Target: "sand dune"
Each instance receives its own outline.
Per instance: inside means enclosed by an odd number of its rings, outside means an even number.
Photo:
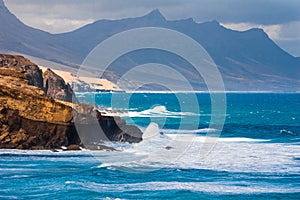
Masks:
[[[51,68],[52,72],[53,71],[64,79],[65,81],[71,85],[74,83],[79,84],[88,84],[92,90],[107,90],[112,91],[110,90],[117,91],[121,89],[117,86],[117,85],[106,79],[95,78],[85,77],[78,77],[74,74],[73,73],[61,70],[53,69]],[[42,69],[43,72],[46,71],[47,67],[42,66],[38,66]]]

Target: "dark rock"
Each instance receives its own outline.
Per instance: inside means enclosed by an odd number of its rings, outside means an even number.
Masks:
[[[45,93],[50,97],[56,99],[68,102],[72,102],[72,97],[77,102],[70,85],[65,83],[64,79],[59,76],[52,71],[52,70],[48,68],[43,74],[43,85]]]
[[[28,79],[28,80],[29,85],[38,86],[36,87],[43,88],[43,80],[42,71],[38,66],[22,56],[16,55],[0,54],[0,67],[7,68],[15,69],[21,71],[25,74]]]
[[[117,133],[113,134],[110,134],[109,136],[112,141],[116,141],[132,143],[137,143],[142,141],[142,132],[136,126],[126,125],[124,126],[119,126],[119,130],[120,129]]]
[[[133,143],[137,143],[142,141],[142,132],[136,126],[126,125],[125,121],[119,117],[101,116],[101,113],[96,110],[93,110],[93,106],[90,105],[80,106],[80,109],[84,109],[79,111],[75,117],[76,127],[80,135],[81,140],[85,144],[92,144],[99,141],[115,141]]]

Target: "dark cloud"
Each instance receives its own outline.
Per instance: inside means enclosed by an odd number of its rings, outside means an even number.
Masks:
[[[6,0],[6,4],[13,10],[29,14],[34,13],[41,15],[46,15],[56,17],[60,17],[76,19],[96,19],[107,18],[114,19],[119,18],[140,16],[153,9],[159,8],[168,19],[178,19],[192,17],[198,21],[205,21],[215,19],[225,23],[232,22],[246,22],[258,24],[278,24],[300,20],[300,11],[299,13],[300,4],[300,0],[253,0],[249,1],[243,0],[53,0],[49,1],[33,0]]]
[[[213,0],[211,1],[204,1],[205,3],[202,8],[201,11],[197,16],[199,20],[212,17],[214,17],[218,20],[224,22],[246,22],[251,23],[268,25],[273,24],[279,24],[294,21],[298,21],[300,18],[299,8],[300,6],[300,1],[294,0],[290,0],[285,1],[279,0],[253,0],[249,1],[241,0],[231,0],[223,1]]]

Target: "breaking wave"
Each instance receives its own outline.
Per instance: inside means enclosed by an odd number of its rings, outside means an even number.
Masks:
[[[100,108],[100,112],[102,112],[102,115],[105,116],[111,116],[130,117],[142,117],[140,118],[147,117],[161,117],[176,118],[180,118],[186,116],[200,116],[200,114],[198,114],[190,112],[180,112],[170,111],[164,106],[155,106],[153,108],[141,111],[127,110],[109,110],[111,109],[101,110]]]

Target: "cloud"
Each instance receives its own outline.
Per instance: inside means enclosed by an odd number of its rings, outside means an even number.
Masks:
[[[51,19],[43,18],[45,19],[40,19],[35,21],[35,26],[41,27],[42,29],[47,30],[53,30],[50,32],[55,33],[59,33],[67,31],[71,31],[76,29],[84,25],[94,22],[94,20],[93,19],[81,20],[63,19]]]
[[[266,25],[257,24],[245,23],[222,23],[223,26],[230,29],[239,31],[243,31],[248,30],[252,28],[260,28],[264,30],[269,36],[272,39],[276,41],[287,40],[291,41],[298,40],[300,41],[300,21],[295,21],[297,22],[292,22],[284,24]]]
[[[278,40],[280,39],[280,35],[282,27],[282,25],[263,25],[259,24],[243,23],[222,23],[223,26],[230,29],[240,31],[245,31],[254,28],[260,28],[264,30],[268,35],[268,36],[274,40]]]
[[[300,42],[300,21],[297,21],[288,23],[282,25],[281,28],[280,36],[281,40],[299,40]]]

